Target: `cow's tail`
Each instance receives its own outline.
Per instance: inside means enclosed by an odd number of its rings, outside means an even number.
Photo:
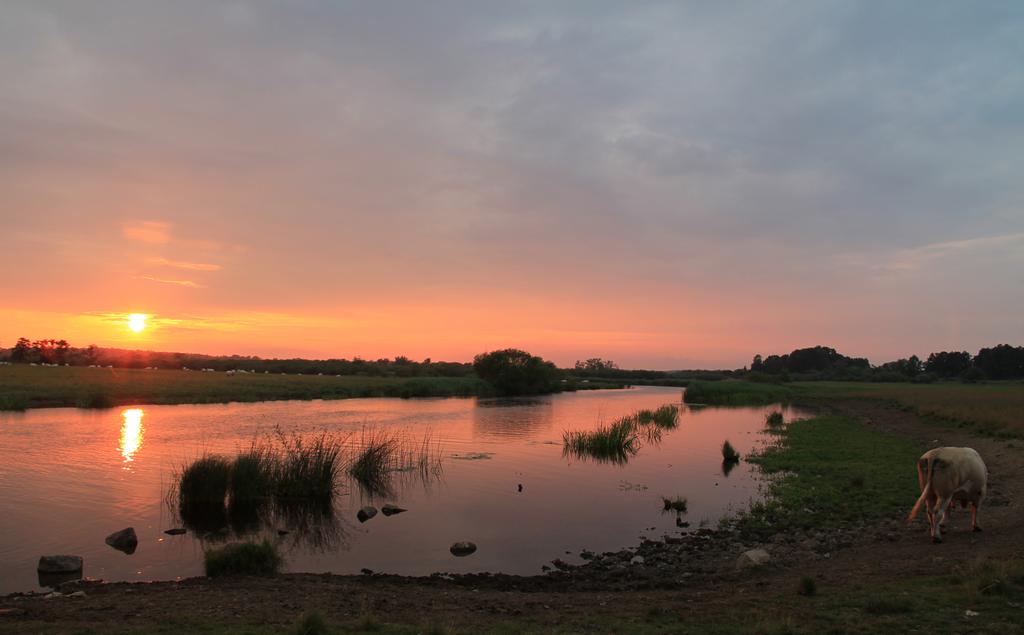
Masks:
[[[919,497],[909,515],[906,521],[908,524],[914,520],[918,514],[922,505],[924,504],[932,488],[932,480],[934,465],[933,457],[929,457],[926,461],[926,475],[925,484]],[[918,466],[919,479],[922,474],[921,461],[919,461]]]

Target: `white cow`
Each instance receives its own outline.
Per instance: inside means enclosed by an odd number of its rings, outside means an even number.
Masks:
[[[937,543],[942,541],[941,530],[945,524],[948,507],[955,501],[960,501],[963,508],[971,503],[971,526],[973,531],[982,531],[976,520],[978,509],[987,489],[987,469],[979,454],[973,448],[961,447],[939,447],[924,453],[919,460],[917,466],[921,494],[907,520],[908,524],[915,518],[924,503],[926,507],[932,540]]]

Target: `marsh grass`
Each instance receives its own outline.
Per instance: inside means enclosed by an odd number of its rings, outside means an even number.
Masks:
[[[662,497],[663,507],[663,511],[674,511],[678,513],[686,513],[688,502],[686,498],[678,497],[673,499]]]
[[[602,462],[624,463],[638,452],[640,445],[637,420],[635,416],[621,418],[607,426],[602,426],[592,431],[564,431],[563,436],[563,454],[570,455],[580,458],[588,457]]]
[[[779,411],[775,411],[766,415],[765,421],[767,426],[770,428],[776,428],[780,427],[784,425],[784,421],[783,414]]]
[[[419,478],[425,484],[440,478],[443,473],[442,454],[440,443],[435,443],[429,433],[424,435],[418,444],[405,435],[389,430],[370,428],[364,428],[359,441],[354,447],[352,460],[347,469],[349,475],[363,491],[371,496],[393,497],[396,482],[409,475]]]
[[[723,457],[723,461],[726,463],[734,464],[739,462],[741,458],[740,454],[735,449],[728,440],[725,440],[722,446],[721,451]]]
[[[673,404],[666,404],[654,410],[644,409],[637,412],[636,415],[638,425],[648,425],[652,424],[660,428],[669,429],[677,427],[678,423],[679,407]]]
[[[398,458],[401,448],[399,440],[393,433],[380,429],[364,428],[358,449],[353,460],[349,466],[348,473],[357,483],[367,491],[373,493],[389,491],[392,474],[398,469],[399,463]]]
[[[254,441],[247,450],[237,455],[231,465],[229,491],[230,505],[234,508],[255,508],[267,503],[272,496],[279,467],[278,458],[269,444]]]
[[[178,489],[179,503],[182,508],[223,507],[228,491],[232,465],[226,458],[216,455],[204,455],[184,468],[178,477]]]
[[[287,436],[278,429],[277,436],[280,444],[274,488],[274,497],[278,502],[301,501],[329,506],[336,492],[345,467],[344,453],[346,436],[329,435],[326,431],[307,439],[297,434]]]
[[[234,543],[218,548],[207,549],[204,554],[206,576],[215,577],[227,575],[257,575],[264,576],[276,574],[280,570],[282,559],[274,543],[265,540],[259,543],[254,542]]]

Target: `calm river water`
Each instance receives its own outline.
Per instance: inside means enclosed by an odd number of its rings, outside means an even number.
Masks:
[[[362,569],[410,575],[485,571],[533,575],[555,557],[575,563],[582,548],[598,552],[636,545],[641,537],[655,537],[698,528],[747,505],[758,494],[758,480],[745,462],[724,476],[719,446],[727,438],[744,455],[764,440],[761,430],[767,408],[688,408],[681,405],[681,389],[643,387],[624,390],[587,391],[526,399],[369,399],[205,405],[143,406],[106,410],[46,409],[0,414],[0,593],[40,588],[35,565],[42,554],[75,554],[85,557],[84,575],[109,581],[165,579],[202,575],[203,546],[238,536],[165,535],[164,530],[181,524],[164,500],[176,469],[205,452],[231,454],[278,427],[286,433],[355,432],[368,427],[392,430],[417,442],[427,433],[439,447],[444,473],[425,480],[414,474],[400,475],[391,496],[371,499],[352,483],[345,483],[333,520],[310,533],[283,525],[293,531],[278,539],[276,527],[263,528],[264,534],[281,541],[288,571],[357,573]],[[678,429],[664,431],[659,444],[647,443],[625,465],[601,464],[562,456],[563,430],[587,430],[642,409],[669,403],[682,406]],[[136,552],[129,556],[104,544],[106,535],[132,525],[140,538]],[[364,505],[389,502],[408,509],[405,513],[358,522],[355,512]],[[663,512],[661,496],[688,498],[689,510],[682,518]],[[448,546],[463,539],[478,544],[479,550],[466,558],[453,557]]]

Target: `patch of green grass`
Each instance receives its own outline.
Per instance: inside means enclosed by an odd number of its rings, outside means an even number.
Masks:
[[[601,462],[624,463],[638,452],[640,444],[635,415],[618,420],[607,426],[603,426],[591,431],[567,431],[563,433],[563,454],[583,458],[591,458]]]
[[[769,405],[775,403],[788,403],[794,397],[794,391],[790,386],[781,384],[769,384],[727,380],[711,382],[707,381],[694,381],[689,384],[683,395],[686,403],[713,405]]]
[[[721,450],[723,461],[727,463],[738,463],[741,458],[740,454],[735,449],[728,440],[724,440]]]
[[[204,554],[204,560],[206,575],[210,577],[216,577],[228,575],[251,575],[266,576],[278,573],[282,564],[282,559],[274,543],[265,540],[259,543],[253,542],[232,543],[218,548],[207,549]]]
[[[783,414],[779,411],[775,411],[766,415],[766,425],[770,428],[776,428],[784,425],[784,421]]]
[[[776,443],[748,458],[769,475],[768,498],[755,504],[735,521],[740,528],[759,536],[769,536],[788,528],[817,528],[883,517],[903,517],[919,494],[915,465],[924,448],[916,442],[902,438],[892,437],[843,416],[824,416],[792,422],[780,435]]]

